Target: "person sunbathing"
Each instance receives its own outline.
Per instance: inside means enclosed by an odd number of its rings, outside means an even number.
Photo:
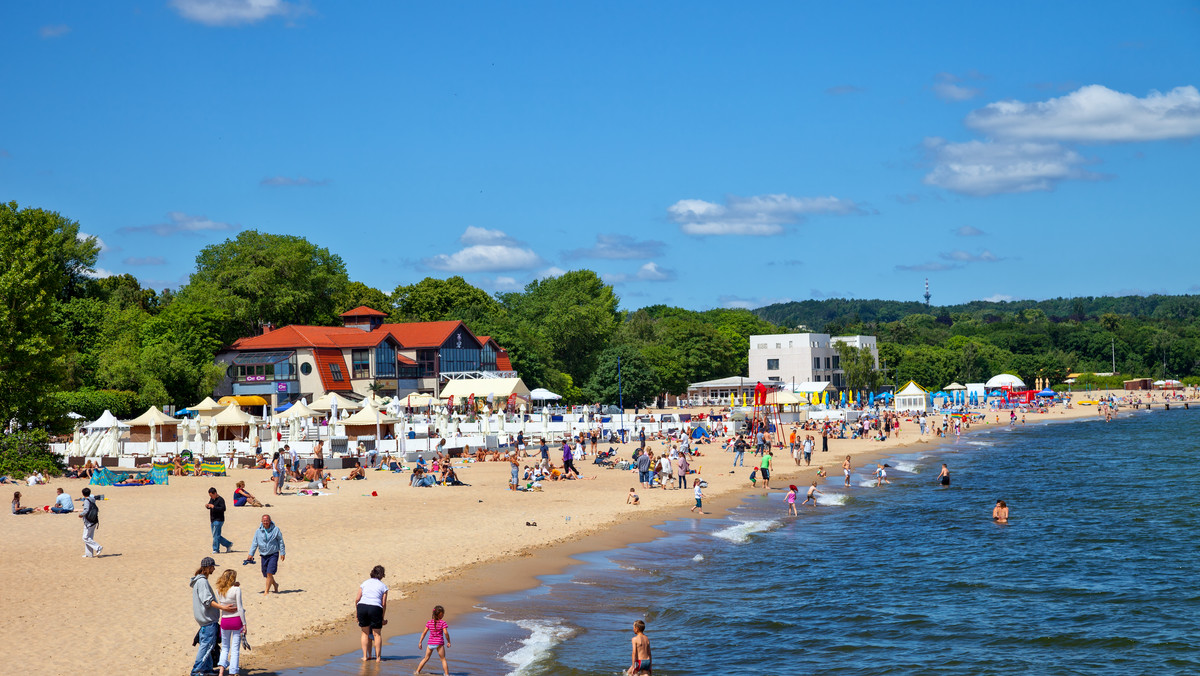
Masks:
[[[361,463],[356,462],[356,466],[352,469],[350,473],[346,478],[348,480],[366,480],[365,469],[361,465]]]

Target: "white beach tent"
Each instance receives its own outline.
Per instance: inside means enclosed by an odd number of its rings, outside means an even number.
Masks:
[[[443,387],[440,393],[441,400],[448,400],[451,395],[457,401],[464,401],[473,394],[477,400],[486,399],[490,394],[496,400],[505,399],[514,394],[520,398],[527,399],[531,398],[531,392],[520,378],[483,378],[464,380],[452,380]]]
[[[902,389],[895,394],[893,405],[896,411],[915,411],[928,412],[929,406],[928,391],[910,380]]]
[[[1004,388],[1006,387],[1014,390],[1025,389],[1026,385],[1020,378],[1014,375],[1002,373],[993,377],[986,382],[987,389]]]
[[[200,417],[210,417],[223,410],[225,406],[218,403],[210,397],[206,397],[203,401],[193,406],[188,407],[188,411],[194,412]]]
[[[322,417],[322,414],[314,410],[305,404],[303,400],[299,400],[282,413],[275,416],[280,419],[284,419]]]
[[[544,388],[536,388],[530,392],[530,399],[536,401],[559,400],[563,397]]]
[[[355,411],[362,408],[362,404],[333,392],[328,392],[316,400],[308,407],[314,410],[321,412],[329,412],[335,407],[339,412],[346,411]]]
[[[89,430],[106,430],[113,427],[117,427],[123,429],[127,429],[129,425],[118,420],[107,408],[99,418],[84,426]]]
[[[967,389],[965,386],[956,382],[954,382],[942,389],[947,392],[954,391],[959,391]]]

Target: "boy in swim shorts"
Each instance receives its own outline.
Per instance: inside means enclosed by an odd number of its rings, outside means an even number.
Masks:
[[[632,640],[632,649],[631,666],[626,673],[630,676],[648,676],[652,675],[650,642],[644,632],[646,624],[641,620],[637,620],[633,626],[635,634]]]

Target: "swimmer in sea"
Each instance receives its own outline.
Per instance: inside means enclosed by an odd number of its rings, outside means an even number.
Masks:
[[[844,475],[844,484],[846,487],[850,487],[851,465],[851,456],[847,455],[846,458],[842,464],[842,467]]]
[[[634,636],[632,640],[632,649],[631,666],[626,673],[630,676],[648,676],[652,674],[650,641],[645,634],[645,623],[641,619],[634,623]]]
[[[995,522],[1000,523],[1007,523],[1009,516],[1009,510],[1004,500],[998,500],[995,507],[994,506],[992,517]]]
[[[942,468],[937,478],[940,485],[945,486],[950,486],[950,478],[947,465],[943,462]]]

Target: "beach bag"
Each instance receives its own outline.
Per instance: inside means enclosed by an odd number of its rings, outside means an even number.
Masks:
[[[98,507],[95,498],[89,497],[87,499],[88,505],[84,513],[83,519],[86,523],[93,524],[98,524]]]

